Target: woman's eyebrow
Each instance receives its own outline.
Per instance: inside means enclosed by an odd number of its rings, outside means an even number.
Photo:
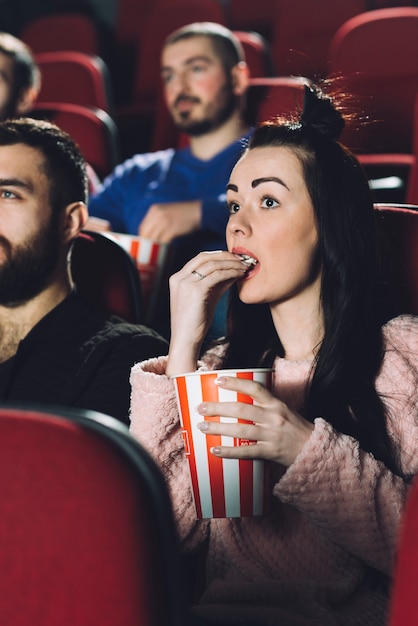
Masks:
[[[226,185],[226,190],[230,190],[236,192],[238,192],[238,186],[234,184],[230,183]]]
[[[281,179],[278,177],[270,176],[272,177],[264,177],[256,179],[252,181],[251,186],[254,188],[261,184],[261,183],[268,182],[275,182],[283,186],[288,190],[290,190],[286,183]]]

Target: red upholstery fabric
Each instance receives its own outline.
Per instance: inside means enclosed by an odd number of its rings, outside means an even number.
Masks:
[[[311,77],[324,76],[327,72],[327,63],[328,49],[333,36],[338,28],[348,19],[367,9],[367,0],[315,0],[314,6],[311,0],[277,0],[274,18],[274,33],[272,41],[272,54],[276,75],[286,75],[293,74]]]
[[[232,29],[248,31],[252,30],[258,32],[271,41],[272,39],[278,0],[259,0],[255,2],[239,0],[230,0],[226,3],[228,14],[228,21],[229,25]]]
[[[394,581],[391,596],[390,616],[388,626],[418,626],[418,613],[416,600],[417,592],[418,566],[418,483],[416,479],[411,486],[405,510],[398,548],[398,553],[394,576]]]
[[[356,97],[358,108],[362,108],[370,117],[371,123],[362,125],[359,129],[352,133],[348,127],[342,137],[342,141],[351,148],[364,153],[412,153],[412,134],[415,100],[418,88],[418,7],[396,7],[370,11],[354,17],[343,24],[333,38],[328,54],[330,75],[342,75],[348,92]]]
[[[251,77],[263,77],[273,75],[273,67],[270,46],[265,38],[257,32],[249,31],[234,31],[234,33],[240,42],[244,50],[245,56],[249,71]]]
[[[375,205],[378,229],[382,237],[382,243],[387,255],[386,266],[390,290],[398,313],[407,313],[418,314],[418,206],[406,205],[389,205],[381,203]]]
[[[0,506],[1,581],[0,608],[1,622],[10,626],[26,626],[30,624],[46,626],[160,626],[177,624],[178,599],[172,595],[179,582],[174,524],[167,492],[159,471],[145,451],[130,437],[126,428],[114,419],[96,413],[52,408],[14,409],[0,407],[0,459],[2,482]]]
[[[98,232],[83,231],[78,237],[74,243],[71,256],[71,272],[78,291],[87,299],[101,306],[110,312],[119,316],[132,323],[144,323],[143,298],[139,274],[135,264],[130,255],[115,241]]]
[[[61,50],[75,50],[92,54],[100,54],[100,50],[99,37],[95,23],[89,16],[83,13],[71,12],[62,12],[64,13],[48,14],[42,15],[35,17],[26,23],[19,33],[19,37],[36,53],[41,52]]]
[[[418,204],[418,91],[415,103],[413,135],[413,158],[410,170],[406,199],[408,203],[414,204]]]
[[[107,66],[100,56],[70,50],[59,50],[35,54],[41,72],[42,80],[38,101],[45,102],[71,103],[86,106],[96,107],[110,113],[112,106],[112,95],[110,77]]]
[[[264,77],[251,79],[247,95],[247,116],[250,124],[257,124],[280,115],[286,116],[301,110],[303,105],[304,89],[307,79],[299,77],[282,76],[278,77]]]
[[[111,172],[120,160],[120,139],[118,130],[114,121],[106,111],[93,107],[67,103],[38,101],[30,114],[34,117],[48,119],[71,135],[79,146],[85,159],[101,179]]]

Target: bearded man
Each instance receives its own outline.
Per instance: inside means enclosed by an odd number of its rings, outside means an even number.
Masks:
[[[24,118],[0,122],[0,402],[46,403],[65,406],[74,406],[103,412],[129,424],[128,411],[130,395],[129,378],[130,369],[135,362],[161,353],[167,343],[153,331],[145,327],[128,323],[82,299],[73,282],[68,261],[73,242],[88,221],[86,165],[77,146],[68,135],[49,122]]]

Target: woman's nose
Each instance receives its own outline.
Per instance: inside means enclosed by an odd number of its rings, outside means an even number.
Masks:
[[[251,228],[248,220],[245,216],[243,212],[239,211],[239,212],[230,216],[227,226],[229,233],[234,235],[239,234],[246,236],[250,233]]]

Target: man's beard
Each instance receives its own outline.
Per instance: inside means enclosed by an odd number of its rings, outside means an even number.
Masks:
[[[5,260],[0,265],[0,306],[16,307],[38,295],[47,285],[57,266],[60,252],[59,222],[58,215],[53,214],[47,225],[36,233],[31,239],[24,244],[13,247],[7,239],[0,235],[0,247],[3,248]]]
[[[216,110],[210,115],[202,119],[198,120],[189,119],[189,112],[180,115],[180,120],[176,117],[175,124],[178,129],[190,136],[197,137],[204,135],[219,128],[232,116],[238,105],[238,98],[234,93],[229,79],[219,91],[216,101]]]

